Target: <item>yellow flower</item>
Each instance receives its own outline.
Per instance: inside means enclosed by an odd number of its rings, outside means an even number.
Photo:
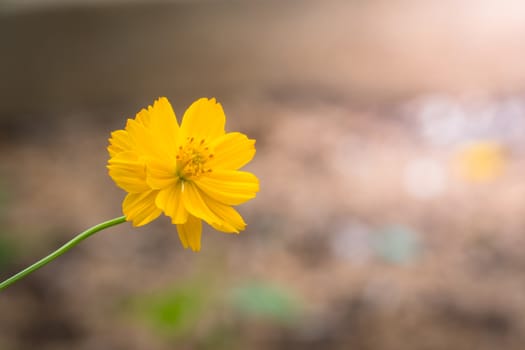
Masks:
[[[485,140],[480,140],[463,146],[459,151],[456,157],[457,159],[459,174],[465,179],[472,182],[479,183],[493,181],[503,173],[507,164],[507,159],[504,147],[496,141]]]
[[[157,218],[162,213],[166,214],[176,226],[182,245],[195,251],[199,251],[201,245],[202,219],[217,230],[229,233],[238,233],[244,229],[246,225],[242,217],[232,206],[241,204],[255,197],[259,189],[258,179],[251,173],[238,170],[252,159],[255,153],[255,141],[238,132],[225,133],[225,115],[221,105],[213,99],[202,98],[193,103],[185,112],[180,126],[168,100],[162,97],[147,109],[142,109],[134,119],[128,119],[125,129],[114,131],[110,136],[108,149],[110,156],[108,164],[109,175],[117,185],[128,193],[123,202],[123,213],[134,226],[142,226]]]

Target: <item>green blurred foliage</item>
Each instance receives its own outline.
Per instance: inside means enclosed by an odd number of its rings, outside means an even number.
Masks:
[[[5,236],[3,227],[0,227],[0,270],[4,270],[8,266],[16,259],[17,253],[16,247],[14,243],[9,239]]]
[[[243,285],[232,290],[232,299],[233,305],[243,316],[259,318],[265,318],[277,323],[291,323],[297,319],[301,310],[301,305],[298,298],[289,291],[283,288],[261,282],[256,282]]]
[[[235,349],[242,348],[242,338],[238,331],[247,325],[257,326],[259,320],[277,327],[287,327],[293,324],[298,320],[302,310],[302,305],[296,295],[282,286],[278,286],[263,281],[242,283],[234,286],[223,283],[218,283],[212,278],[205,279],[202,275],[199,279],[184,281],[179,285],[157,293],[135,297],[127,306],[131,309],[133,318],[148,325],[160,336],[172,344],[182,343],[186,344],[190,343],[198,349]],[[203,331],[202,325],[206,325]]]
[[[7,189],[7,187],[2,179],[0,177],[0,220],[3,220],[7,209],[9,197]]]
[[[407,264],[414,261],[421,254],[421,243],[416,232],[409,228],[402,226],[390,226],[381,230],[374,236],[373,243],[373,247],[376,253],[386,262],[396,264]]]
[[[8,206],[9,198],[7,187],[0,176],[0,270],[6,268],[16,257],[16,248],[15,244],[6,232],[9,230],[5,221],[5,218]]]
[[[185,336],[193,329],[205,310],[210,301],[211,294],[206,287],[199,283],[190,282],[184,285],[157,293],[153,295],[141,296],[135,299],[131,304],[133,314],[139,319],[144,321],[151,325],[156,330],[169,337]]]

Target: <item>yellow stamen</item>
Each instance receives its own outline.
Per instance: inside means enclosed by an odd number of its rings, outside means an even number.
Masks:
[[[178,147],[178,152],[176,156],[177,162],[177,175],[181,180],[186,180],[197,177],[204,173],[212,171],[206,165],[207,160],[213,158],[213,154],[210,152],[209,147],[205,146],[207,140],[203,139],[197,144],[193,143],[194,139],[192,136],[191,138],[187,138],[186,144]]]

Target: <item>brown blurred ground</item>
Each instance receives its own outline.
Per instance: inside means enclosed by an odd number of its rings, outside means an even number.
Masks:
[[[256,200],[240,208],[250,227],[238,237],[206,231],[200,255],[181,250],[174,228],[164,219],[140,229],[120,227],[98,235],[0,296],[0,349],[85,349],[100,348],[123,349],[311,348],[316,349],[522,349],[525,326],[525,259],[521,249],[523,243],[525,106],[522,91],[525,80],[525,5],[518,1],[423,1],[394,1],[286,1],[203,1],[155,4],[85,4],[72,7],[52,6],[42,8],[7,6],[0,18],[0,174],[3,198],[0,214],[2,244],[8,248],[0,275],[7,277],[90,225],[120,214],[122,194],[105,174],[106,146],[109,131],[123,126],[125,119],[160,95],[169,97],[179,115],[195,97],[214,96],[224,103],[229,130],[240,130],[257,139],[258,154],[249,169],[261,177],[261,192]],[[208,291],[213,301],[182,331],[174,326],[160,332],[129,310],[133,300],[193,284],[190,293]],[[246,316],[229,303],[230,291],[251,281],[279,286],[293,296],[301,317],[290,322]],[[456,172],[454,162],[465,143],[488,140],[501,145],[504,170],[486,181],[477,182]]]

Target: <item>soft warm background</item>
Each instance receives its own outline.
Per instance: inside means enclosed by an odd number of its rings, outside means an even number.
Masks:
[[[164,218],[137,230],[126,224],[94,236],[63,257],[0,294],[0,350],[143,349],[522,349],[525,342],[525,53],[525,4],[519,0],[249,1],[120,1],[4,0],[0,4],[0,278],[6,278],[93,224],[119,215],[123,192],[115,187],[105,171],[107,139],[111,130],[123,127],[126,119],[163,94],[171,100],[179,117],[193,99],[215,95],[226,109],[228,130],[239,130],[257,139],[258,154],[248,168],[261,178],[261,191],[256,199],[240,208],[250,226],[239,237],[206,230],[200,254],[182,250],[174,227]]]

